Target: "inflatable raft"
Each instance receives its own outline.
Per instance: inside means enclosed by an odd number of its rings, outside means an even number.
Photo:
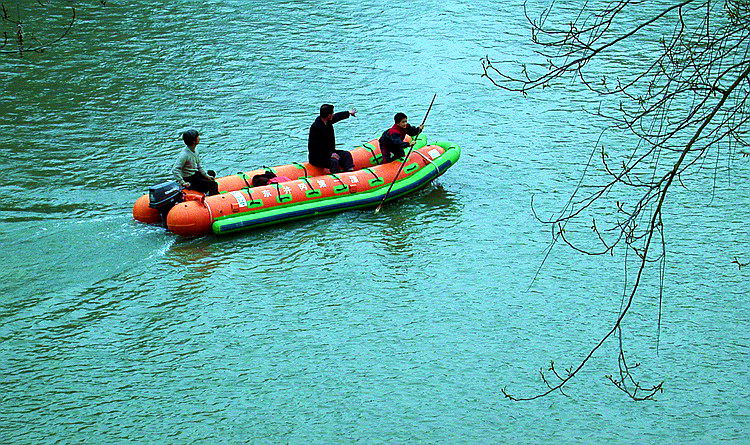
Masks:
[[[165,218],[167,229],[181,236],[192,237],[213,233],[224,234],[306,217],[357,208],[374,207],[381,202],[391,184],[395,181],[386,201],[400,198],[423,187],[442,174],[459,160],[461,150],[457,145],[445,142],[428,143],[425,135],[420,135],[400,174],[396,177],[402,160],[380,165],[382,158],[377,138],[351,151],[356,171],[327,175],[327,170],[312,166],[308,163],[296,163],[270,168],[276,175],[290,178],[290,181],[254,187],[250,186],[252,177],[266,170],[256,170],[218,178],[220,195],[209,196],[193,191],[181,190],[173,183],[179,197],[165,215],[155,208],[153,193],[140,196],[133,208],[133,215],[136,220],[148,223],[159,223]]]

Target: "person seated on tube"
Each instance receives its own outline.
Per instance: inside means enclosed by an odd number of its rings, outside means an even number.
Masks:
[[[383,163],[387,163],[391,161],[405,156],[405,148],[414,146],[416,139],[415,137],[422,132],[424,125],[417,127],[412,126],[408,124],[408,118],[403,112],[397,112],[394,117],[394,125],[383,133],[379,140],[380,149],[383,156]],[[407,134],[412,136],[411,142],[405,142],[405,137]]]
[[[197,130],[192,129],[185,132],[181,135],[186,146],[182,149],[172,170],[173,176],[180,185],[184,188],[205,193],[209,196],[218,194],[218,184],[215,180],[215,173],[212,169],[207,171],[203,169],[196,146],[200,143],[200,135]]]
[[[344,171],[353,171],[354,164],[351,153],[348,151],[335,149],[335,134],[333,126],[336,122],[343,120],[356,115],[357,110],[355,109],[334,114],[334,106],[330,104],[323,104],[320,108],[320,114],[311,126],[309,131],[308,144],[308,159],[310,164],[318,167],[327,169],[332,173],[338,173]]]

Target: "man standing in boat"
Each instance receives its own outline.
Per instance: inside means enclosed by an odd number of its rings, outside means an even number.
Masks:
[[[394,118],[395,124],[383,133],[379,140],[379,144],[383,158],[383,164],[405,156],[405,148],[413,146],[417,140],[413,138],[422,132],[424,125],[418,127],[414,127],[408,124],[408,118],[404,113],[400,112],[395,114]],[[407,134],[412,136],[411,142],[405,142],[405,137]]]
[[[181,186],[188,189],[205,193],[210,196],[218,194],[218,184],[214,178],[214,172],[210,170],[207,172],[203,169],[196,146],[200,143],[200,136],[198,131],[191,129],[183,133],[182,137],[186,147],[181,151],[172,171],[174,177]]]
[[[356,114],[356,109],[337,113],[334,114],[334,106],[329,104],[323,104],[320,108],[320,115],[310,127],[308,143],[309,159],[310,164],[319,167],[329,169],[331,173],[337,173],[343,171],[352,171],[354,166],[352,157],[349,151],[335,149],[335,136],[333,124]]]

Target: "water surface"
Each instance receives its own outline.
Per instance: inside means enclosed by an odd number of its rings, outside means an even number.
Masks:
[[[712,200],[710,175],[696,181],[694,190],[677,192],[667,208],[669,256],[659,353],[655,351],[657,299],[653,288],[636,302],[626,337],[642,368],[642,381],[667,381],[657,402],[632,403],[603,377],[616,370],[615,344],[608,344],[562,395],[522,404],[504,400],[501,387],[519,396],[543,389],[535,371],[553,359],[563,366],[572,366],[609,327],[619,306],[623,272],[617,257],[586,257],[557,248],[532,284],[549,239],[549,230],[532,216],[531,195],[546,216],[559,210],[576,183],[600,129],[587,113],[598,101],[573,83],[523,96],[500,91],[480,77],[482,56],[515,62],[533,57],[521,1],[423,1],[402,5],[391,2],[186,0],[169,3],[140,0],[102,6],[80,5],[71,36],[44,53],[0,57],[0,166],[6,180],[0,183],[0,243],[5,266],[0,272],[1,441],[6,442],[356,442],[559,442],[748,441],[748,359],[748,270],[730,263],[735,256],[747,260],[750,163],[743,157],[733,163],[730,181],[724,165]],[[358,117],[336,124],[339,147],[349,149],[382,133],[398,110],[418,124],[434,92],[439,94],[425,128],[430,139],[452,141],[464,148],[461,160],[433,185],[374,214],[364,210],[299,221],[227,237],[184,240],[131,220],[131,204],[149,186],[165,179],[181,145],[178,135],[188,127],[201,130],[203,162],[223,174],[306,159],[306,134],[321,102],[359,109]],[[68,11],[24,0],[28,24],[50,32],[63,28]]]

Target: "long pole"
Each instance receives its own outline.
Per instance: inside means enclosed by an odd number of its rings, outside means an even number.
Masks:
[[[376,208],[374,213],[378,213],[385,202],[392,189],[398,178],[403,169],[403,168],[413,149],[413,145],[411,145],[402,162],[394,178],[385,194],[380,203]],[[420,126],[423,126],[429,114],[436,97],[435,93],[430,104],[426,113]]]

